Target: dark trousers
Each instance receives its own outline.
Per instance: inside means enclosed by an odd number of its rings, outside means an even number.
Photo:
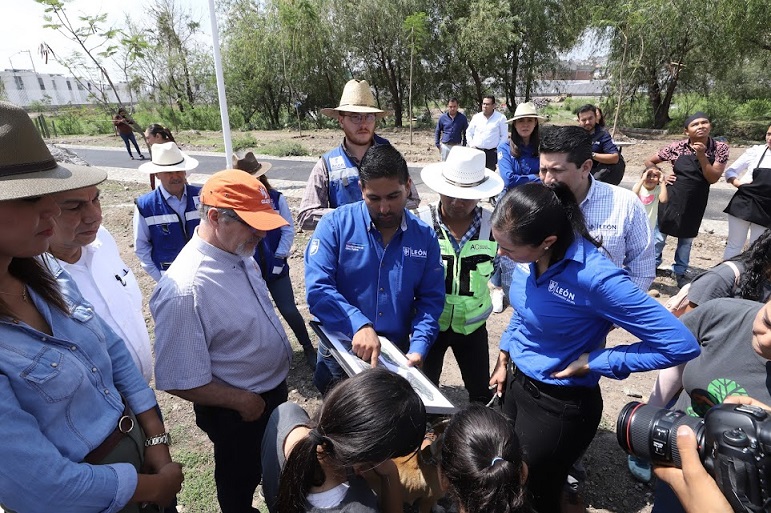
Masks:
[[[312,346],[305,322],[296,305],[291,281],[289,275],[267,283],[267,286],[279,312],[291,329],[298,341],[303,347]]]
[[[423,365],[423,372],[434,384],[438,386],[443,367],[444,356],[448,348],[452,348],[453,353],[460,369],[464,384],[468,392],[470,401],[486,404],[492,398],[492,393],[488,387],[490,377],[489,364],[488,333],[485,324],[468,335],[459,334],[450,329],[440,332],[436,340],[429,351]]]
[[[486,169],[496,170],[497,164],[497,148],[486,149],[482,148],[477,148],[485,153],[486,161]]]
[[[266,404],[264,413],[258,420],[251,422],[243,421],[239,413],[234,410],[218,407],[195,405],[196,423],[208,436],[214,447],[215,470],[214,475],[220,508],[223,513],[253,513],[252,503],[254,493],[262,477],[261,458],[261,444],[266,425],[273,410],[280,404],[286,401],[288,392],[286,382],[282,382],[278,387],[261,395]]]
[[[132,142],[138,154],[142,155],[141,151],[138,146],[137,141],[133,132],[127,134],[119,133],[119,134],[123,141],[130,156],[134,157],[133,156],[130,145],[130,142]]]
[[[529,467],[528,486],[534,509],[540,513],[560,513],[560,498],[570,468],[590,444],[596,432],[601,418],[603,403],[599,386],[591,388],[549,385],[530,379],[510,364],[502,407],[503,412],[513,424],[524,451],[524,458]]]
[[[596,180],[614,185],[619,185],[625,173],[625,162],[622,156],[619,154],[619,161],[615,164],[610,164],[594,163],[596,164],[591,171],[592,175]]]

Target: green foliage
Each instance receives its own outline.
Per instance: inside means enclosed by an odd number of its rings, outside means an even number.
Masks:
[[[214,465],[210,449],[199,450],[193,449],[172,449],[173,460],[182,464],[185,476],[185,483],[178,496],[179,502],[185,505],[185,511],[201,513],[215,513],[220,511],[217,499],[216,488],[213,475]],[[179,433],[178,439],[185,439],[185,433]],[[171,437],[175,436],[174,430]]]
[[[235,151],[239,151],[251,148],[254,148],[257,142],[253,136],[249,134],[238,134],[232,138],[232,146]]]
[[[278,142],[268,144],[259,148],[260,153],[279,157],[298,156],[308,156],[309,154],[308,150],[299,143],[295,142],[280,141]]]

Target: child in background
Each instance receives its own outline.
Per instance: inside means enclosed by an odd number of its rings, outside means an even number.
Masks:
[[[648,215],[650,229],[653,234],[657,230],[658,207],[659,203],[666,203],[668,200],[667,190],[664,177],[660,168],[654,165],[646,168],[643,172],[640,179],[634,186],[632,190],[642,202]]]

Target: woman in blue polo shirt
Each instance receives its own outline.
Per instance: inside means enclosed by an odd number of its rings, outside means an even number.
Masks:
[[[492,230],[501,253],[518,263],[512,274],[510,301],[515,310],[511,322],[501,340],[499,359],[490,381],[502,396],[503,412],[510,418],[521,441],[530,471],[529,486],[534,498],[534,509],[540,513],[559,513],[561,492],[571,465],[587,448],[594,436],[602,414],[602,398],[598,383],[601,376],[622,380],[632,372],[664,368],[690,360],[699,354],[698,344],[690,332],[667,310],[635,285],[624,270],[617,267],[597,250],[601,243],[589,235],[583,216],[570,190],[561,183],[552,187],[533,183],[514,188],[503,197],[492,216]],[[606,348],[604,339],[614,324],[641,338],[637,343]]]

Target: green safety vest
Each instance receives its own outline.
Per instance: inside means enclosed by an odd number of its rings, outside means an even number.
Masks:
[[[497,251],[497,243],[490,239],[490,226],[491,212],[483,208],[480,230],[477,236],[464,244],[459,255],[456,255],[453,245],[449,239],[450,235],[438,224],[436,211],[438,203],[419,208],[417,213],[421,220],[434,227],[438,238],[445,270],[445,289],[446,295],[444,308],[439,320],[440,330],[445,331],[450,328],[457,333],[465,335],[470,334],[483,325],[492,311],[492,306],[488,283],[493,271],[493,261]]]

